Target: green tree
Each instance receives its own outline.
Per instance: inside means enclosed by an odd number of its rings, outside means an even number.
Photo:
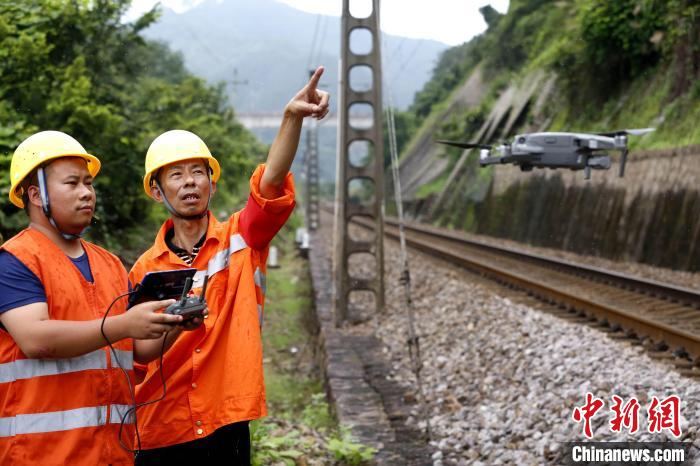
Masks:
[[[6,238],[15,233],[26,221],[23,214],[10,204],[7,197],[11,154],[22,139],[39,130],[51,129],[62,130],[73,136],[103,161],[103,168],[96,181],[98,196],[97,216],[100,220],[91,232],[92,238],[114,248],[142,246],[126,244],[134,237],[131,233],[162,216],[161,210],[148,201],[142,191],[143,161],[148,144],[161,132],[176,128],[192,130],[204,138],[221,163],[224,171],[219,190],[223,201],[230,204],[240,186],[244,184],[256,160],[262,160],[265,148],[236,121],[220,87],[210,86],[186,71],[181,56],[171,52],[162,44],[146,41],[139,33],[158,19],[158,12],[154,9],[133,23],[125,24],[120,20],[130,2],[126,0],[31,0],[23,2],[0,2],[0,195],[0,233]]]

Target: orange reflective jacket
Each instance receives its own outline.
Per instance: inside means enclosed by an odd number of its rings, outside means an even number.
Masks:
[[[218,428],[236,422],[260,418],[266,414],[262,361],[261,330],[265,288],[265,265],[269,242],[289,216],[294,206],[294,189],[291,173],[285,181],[284,193],[280,198],[269,200],[260,196],[258,185],[265,168],[261,164],[251,178],[251,195],[245,208],[235,213],[224,223],[218,222],[210,212],[206,238],[191,266],[197,268],[194,286],[201,288],[203,277],[209,275],[206,296],[209,314],[200,328],[181,334],[162,359],[167,388],[165,399],[138,409],[138,420],[143,449],[157,448],[204,438]],[[142,255],[131,270],[129,277],[132,284],[138,283],[147,272],[189,267],[165,244],[165,233],[174,226],[169,219],[161,228],[152,247]],[[137,388],[137,401],[142,402],[158,399],[163,392],[157,359],[148,365],[146,377]]]
[[[76,465],[133,464],[133,456],[119,446],[118,432],[121,415],[130,407],[129,391],[124,374],[116,367],[113,356],[107,347],[70,359],[28,359],[3,328],[0,332],[0,464],[17,465]],[[29,228],[4,243],[1,248],[11,253],[34,273],[44,286],[50,319],[79,321],[101,318],[113,299],[128,290],[126,271],[117,258],[98,246],[82,241],[93,275],[94,283],[87,282],[79,270],[53,242],[39,231]],[[132,373],[132,340],[126,339],[113,344],[120,364]],[[125,298],[113,305],[110,316],[125,312]],[[123,438],[131,448],[132,426],[126,426]]]

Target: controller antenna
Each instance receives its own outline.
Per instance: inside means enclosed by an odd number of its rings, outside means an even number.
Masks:
[[[192,285],[192,281],[191,277],[187,277],[185,283],[181,297],[180,304],[181,305],[185,305],[186,299],[187,301],[187,296],[190,290]]]
[[[208,278],[208,274],[204,276],[204,278],[203,285],[199,301],[200,303],[204,302],[205,298],[206,288],[207,290]]]

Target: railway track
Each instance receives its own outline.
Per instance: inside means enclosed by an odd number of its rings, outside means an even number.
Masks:
[[[661,358],[672,358],[682,374],[695,377],[700,377],[700,292],[598,268],[533,254],[510,248],[501,248],[468,239],[465,235],[456,232],[408,221],[405,227],[407,245],[495,280],[512,288],[524,291],[540,300],[557,307],[560,311],[582,316],[586,320],[592,320],[625,337],[638,338]],[[398,239],[398,225],[396,220],[390,218],[385,220],[385,235]],[[355,222],[366,228],[371,228],[371,223],[361,218]]]

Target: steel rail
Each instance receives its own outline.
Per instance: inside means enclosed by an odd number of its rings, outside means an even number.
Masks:
[[[661,296],[674,302],[678,302],[700,309],[700,291],[675,285],[647,279],[584,264],[580,264],[560,259],[553,258],[508,247],[501,247],[472,239],[462,233],[422,224],[415,222],[405,222],[405,228],[410,230],[467,244],[522,260],[526,260],[548,266],[559,268],[563,271],[577,275],[583,274],[594,280],[612,283],[621,288],[636,291],[640,291],[653,296]],[[385,218],[385,223],[397,227],[398,223],[394,218]]]
[[[644,298],[643,292],[653,296],[682,302],[695,307],[700,303],[700,293],[692,290],[597,268],[523,252],[510,248],[503,248],[474,241],[454,232],[410,222],[405,224],[407,243],[414,248],[517,288],[525,290],[546,301],[579,311],[600,321],[616,324],[625,329],[633,331],[637,336],[646,337],[657,343],[664,343],[673,348],[683,349],[696,361],[700,360],[700,334],[688,330],[688,326],[683,326],[683,319],[678,319],[679,323],[670,324],[656,319],[648,313],[635,313],[609,302],[604,296],[579,293],[548,283],[540,278],[505,267],[486,257],[479,258],[465,252],[465,248],[474,247],[515,260],[535,263],[542,269],[562,275],[569,281],[592,279],[612,288],[623,288]],[[394,239],[398,237],[396,220],[388,219],[384,234]],[[362,219],[356,219],[356,223],[367,228]],[[700,313],[693,319],[700,319]]]

